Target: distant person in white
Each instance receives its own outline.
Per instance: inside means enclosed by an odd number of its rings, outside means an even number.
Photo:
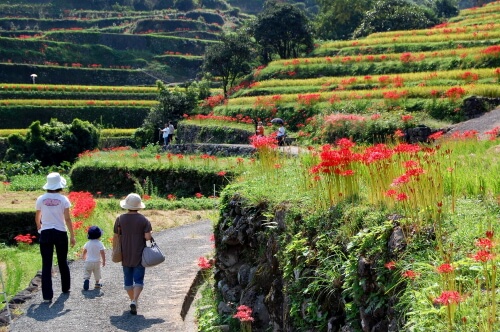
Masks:
[[[163,133],[162,137],[163,137],[164,142],[164,146],[168,145],[169,131],[169,127],[168,123],[165,123],[165,127],[163,129],[159,128],[159,131]]]

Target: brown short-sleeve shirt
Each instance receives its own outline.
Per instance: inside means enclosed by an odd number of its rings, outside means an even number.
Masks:
[[[137,213],[139,214],[121,214],[116,220],[114,226],[114,233],[118,234],[118,225],[121,229],[122,263],[122,266],[131,267],[135,267],[141,265],[142,253],[145,246],[145,238],[144,234],[152,231],[151,223],[144,215]]]

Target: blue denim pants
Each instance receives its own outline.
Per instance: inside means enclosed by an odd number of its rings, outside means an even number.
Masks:
[[[129,267],[123,266],[124,280],[124,289],[127,290],[131,289],[135,287],[140,287],[141,289],[144,285],[145,268],[141,265],[134,267]]]
[[[42,294],[44,300],[50,300],[53,298],[52,277],[53,256],[54,248],[55,247],[58,265],[61,277],[61,282],[62,292],[65,293],[69,291],[71,286],[70,275],[70,271],[67,260],[68,248],[69,241],[68,240],[67,232],[60,231],[55,229],[42,230],[39,240],[40,246],[40,251],[42,258]]]

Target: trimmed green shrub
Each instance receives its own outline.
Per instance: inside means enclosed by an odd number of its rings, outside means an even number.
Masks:
[[[140,126],[149,112],[149,108],[145,107],[116,107],[112,106],[106,107],[62,107],[40,106],[2,106],[0,110],[0,117],[2,120],[0,123],[0,129],[15,129],[28,127],[33,121],[48,122],[53,118],[56,118],[63,122],[68,123],[78,118],[106,128],[136,128]]]
[[[53,118],[48,124],[41,125],[39,120],[32,123],[26,136],[15,134],[9,136],[9,148],[6,153],[6,159],[9,161],[21,161],[40,160],[43,165],[58,165],[65,161],[71,162],[75,161],[79,154],[86,150],[92,150],[97,147],[99,139],[99,134],[96,128],[88,122],[74,119],[70,125],[65,124]]]
[[[178,124],[176,138],[176,142],[180,144],[185,143],[200,143],[223,144],[249,144],[249,137],[255,134],[253,130],[249,131],[230,127],[228,126],[204,125],[199,126],[190,124],[181,123]]]

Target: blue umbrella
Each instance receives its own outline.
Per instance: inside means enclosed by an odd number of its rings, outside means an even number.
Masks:
[[[279,118],[275,118],[271,120],[271,123],[276,124],[284,124],[284,123],[283,119]]]

